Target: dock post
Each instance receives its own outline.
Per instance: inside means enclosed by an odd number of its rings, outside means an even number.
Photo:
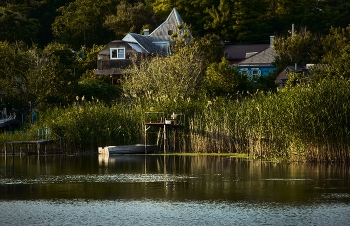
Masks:
[[[13,157],[15,152],[14,144],[15,143],[11,143],[12,153]]]
[[[144,125],[144,129],[145,135],[144,133],[145,145],[145,154],[147,154],[147,127],[148,126]]]
[[[164,122],[163,134],[164,142],[163,146],[164,144],[164,154],[166,154],[166,143],[167,139],[166,134],[166,125]]]
[[[173,129],[173,137],[174,135],[173,140],[173,150],[175,153],[176,149],[176,134],[177,136],[176,131],[177,130]]]
[[[5,157],[7,154],[7,146],[5,141],[4,143],[4,149]]]
[[[37,142],[37,153],[39,157],[40,151],[40,144],[41,143]]]

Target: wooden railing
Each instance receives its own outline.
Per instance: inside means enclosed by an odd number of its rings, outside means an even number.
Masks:
[[[100,70],[108,70],[114,68],[123,69],[132,64],[132,61],[130,60],[98,60],[97,63],[97,69]]]

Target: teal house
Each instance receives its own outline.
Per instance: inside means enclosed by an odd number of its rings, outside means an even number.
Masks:
[[[264,44],[242,45],[233,45],[225,47],[225,51],[228,59],[233,67],[237,67],[237,70],[242,74],[244,74],[253,79],[260,76],[266,76],[277,68],[273,64],[277,55],[273,47],[273,42],[274,36],[270,36],[270,44]]]
[[[253,79],[260,76],[266,76],[270,73],[274,71],[276,68],[273,64],[274,60],[275,60],[276,54],[273,47],[272,47],[267,48],[267,49],[255,54],[240,62],[236,65],[239,72],[243,74],[245,74],[252,79]]]

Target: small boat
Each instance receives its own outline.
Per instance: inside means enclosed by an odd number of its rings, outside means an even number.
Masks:
[[[149,154],[155,152],[155,151],[157,148],[157,146],[155,145],[146,145],[146,146],[143,144],[136,144],[132,145],[125,145],[113,146],[99,147],[98,149],[98,153],[101,154]]]
[[[10,116],[6,118],[0,119],[0,128],[2,128],[10,126],[17,125],[19,124],[19,122],[16,118],[16,115],[10,115]]]

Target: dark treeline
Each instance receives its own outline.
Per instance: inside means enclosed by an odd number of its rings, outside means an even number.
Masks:
[[[89,48],[95,44],[102,45],[114,39],[119,39],[129,32],[140,33],[145,28],[153,29],[165,20],[172,8],[176,7],[186,23],[190,25],[195,36],[203,36],[208,33],[218,35],[221,39],[234,43],[267,43],[269,35],[276,34],[287,34],[291,29],[291,24],[295,24],[297,29],[305,27],[311,32],[326,35],[331,27],[346,27],[350,22],[350,5],[348,1],[342,0],[300,0],[296,1],[284,0],[271,1],[267,0],[252,1],[236,0],[198,0],[190,1],[178,0],[174,1],[154,0],[133,1],[119,0],[47,0],[27,1],[5,0],[0,2],[0,41],[16,42],[23,41],[30,45],[34,43],[41,47],[45,46],[49,43],[55,41],[65,44],[69,44],[73,49],[78,49],[83,45]]]

